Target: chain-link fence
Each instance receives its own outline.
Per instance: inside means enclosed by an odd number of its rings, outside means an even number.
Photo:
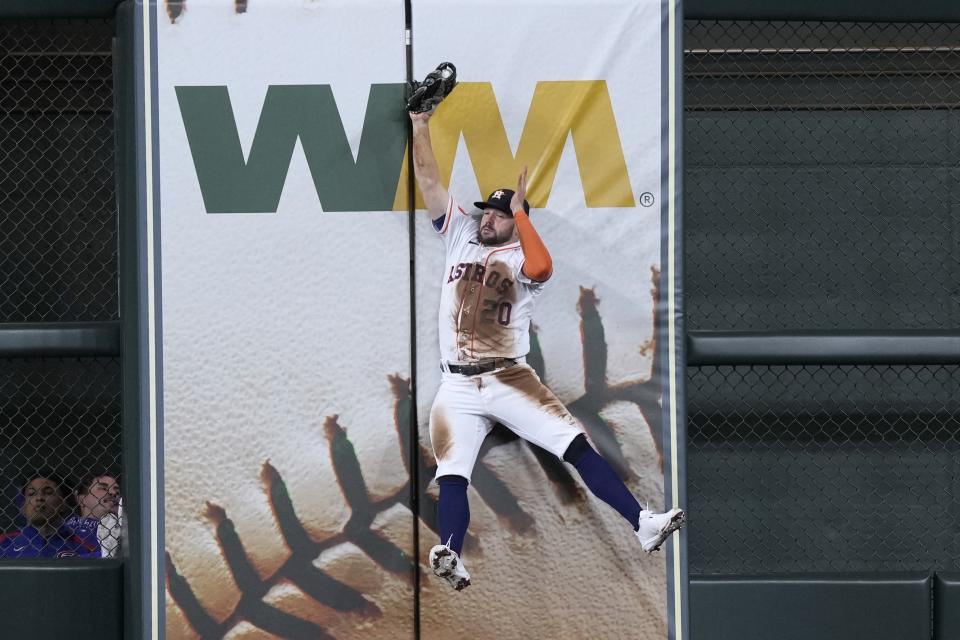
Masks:
[[[0,21],[0,292],[0,332],[11,328],[9,323],[32,323],[46,331],[57,332],[57,323],[118,319],[117,229],[113,103],[112,21],[70,20]],[[120,466],[120,367],[118,358],[36,357],[15,350],[0,360],[0,533],[0,558],[108,555],[117,550]]]
[[[955,569],[960,568],[960,430],[960,366],[727,366],[693,368],[689,377],[688,402],[694,409],[689,421],[692,445],[689,454],[691,511],[701,527],[690,528],[691,566],[699,573],[730,573]]]
[[[957,330],[958,324],[958,223],[960,140],[960,24],[930,24],[688,21],[685,27],[685,189],[687,329],[696,331],[787,332],[807,331],[872,332]],[[691,572],[747,574],[790,571],[956,570],[960,513],[960,367],[951,365],[842,365],[826,363],[801,366],[690,366],[687,379],[688,424],[689,564]]]
[[[688,262],[684,286],[691,300],[687,308],[688,329],[788,330],[797,329],[934,329],[958,326],[959,263],[954,249],[958,239],[958,120],[955,109],[960,103],[960,28],[955,25],[755,22],[687,22],[685,30],[685,205]]]
[[[0,322],[93,321],[118,318],[117,253],[112,61],[112,21],[0,21],[0,216],[0,276],[4,289],[0,300]]]

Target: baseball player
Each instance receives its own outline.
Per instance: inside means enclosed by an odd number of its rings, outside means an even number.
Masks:
[[[590,491],[618,511],[634,529],[645,553],[656,551],[671,533],[682,526],[684,515],[680,508],[657,514],[643,509],[606,461],[591,447],[582,427],[524,360],[529,350],[529,330],[533,306],[553,272],[552,258],[530,221],[525,193],[527,172],[525,167],[514,190],[504,188],[494,191],[486,201],[473,203],[483,212],[480,218],[472,217],[442,186],[428,128],[431,111],[411,113],[415,175],[434,228],[447,248],[438,321],[442,378],[430,415],[430,434],[437,465],[436,479],[439,486],[438,524],[441,543],[432,548],[428,558],[434,573],[459,591],[471,583],[460,556],[470,516],[466,490],[483,440],[497,422],[576,467]]]

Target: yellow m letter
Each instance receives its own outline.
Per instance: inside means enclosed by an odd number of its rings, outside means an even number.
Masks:
[[[496,188],[514,185],[523,166],[528,166],[532,178],[527,197],[532,207],[546,207],[567,136],[572,137],[587,207],[634,207],[635,203],[606,82],[602,81],[545,81],[537,83],[515,156],[511,150],[491,83],[460,83],[430,121],[431,138],[443,182],[449,184],[458,143],[462,134],[483,197]],[[394,210],[406,210],[407,169],[405,164],[400,178]],[[417,193],[417,208],[424,208],[422,197]]]

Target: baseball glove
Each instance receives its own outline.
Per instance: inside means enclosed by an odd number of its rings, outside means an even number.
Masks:
[[[410,95],[406,104],[407,112],[418,113],[432,112],[452,91],[456,85],[456,68],[451,62],[443,62],[426,76],[423,82],[412,81],[410,85]]]

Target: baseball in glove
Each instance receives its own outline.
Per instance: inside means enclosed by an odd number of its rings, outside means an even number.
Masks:
[[[407,112],[418,113],[432,112],[452,91],[456,85],[456,68],[451,62],[443,62],[427,75],[423,82],[412,81],[410,88],[410,95],[406,104]]]

